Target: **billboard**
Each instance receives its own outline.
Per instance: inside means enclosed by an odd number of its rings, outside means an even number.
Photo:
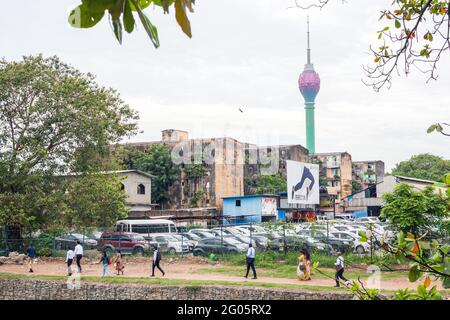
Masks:
[[[295,161],[288,160],[286,161],[287,177],[287,186],[288,204],[319,204],[320,201],[319,196],[319,165],[307,163],[303,163]]]

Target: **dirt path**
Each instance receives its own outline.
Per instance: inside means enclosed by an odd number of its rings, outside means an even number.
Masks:
[[[334,286],[334,280],[329,278],[315,277],[309,281],[298,281],[297,279],[279,278],[260,276],[256,279],[246,279],[242,276],[230,275],[213,271],[217,268],[224,268],[224,266],[219,264],[213,265],[204,260],[189,259],[188,261],[166,261],[161,264],[166,273],[165,278],[172,279],[194,280],[217,281],[247,282],[251,283],[255,282],[310,286],[330,287]],[[149,277],[151,273],[151,259],[139,258],[141,259],[126,259],[125,264],[125,273],[123,277],[131,277],[136,278]],[[66,267],[63,259],[54,259],[39,261],[34,267],[34,271],[33,275],[66,275]],[[392,290],[408,288],[413,289],[417,288],[418,283],[410,283],[406,277],[399,278],[380,281],[380,288],[384,290]],[[96,262],[85,260],[82,261],[83,275],[90,276],[101,276],[102,270],[102,266]],[[29,274],[26,265],[5,264],[0,266],[0,272],[20,274]],[[211,271],[206,273],[199,269],[211,268]],[[156,277],[161,278],[162,274],[156,269]],[[114,266],[110,266],[109,271],[115,277],[113,267]],[[438,289],[442,289],[439,283],[432,283],[438,285]],[[243,266],[242,270],[243,276],[245,271]],[[73,270],[76,270],[76,266],[73,266]],[[367,286],[367,281],[363,281]]]

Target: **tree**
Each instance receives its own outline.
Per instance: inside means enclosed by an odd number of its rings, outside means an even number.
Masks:
[[[164,145],[154,144],[136,160],[137,168],[142,171],[151,173],[156,176],[152,180],[152,200],[163,206],[165,202],[169,199],[169,188],[174,182],[179,180],[180,172],[179,166],[174,164],[171,158],[170,149]]]
[[[444,176],[448,173],[450,173],[450,160],[445,160],[440,157],[429,154],[421,154],[417,155],[413,155],[409,160],[400,162],[393,168],[392,173],[394,175],[405,176],[420,179],[435,181],[443,181]]]
[[[81,231],[87,230],[91,231],[92,226],[101,227],[106,227],[114,225],[116,221],[127,217],[128,210],[125,205],[126,199],[125,191],[121,187],[121,183],[119,179],[113,175],[101,174],[98,173],[94,174],[87,174],[80,176],[75,176],[67,180],[65,198],[65,202],[68,208],[62,212],[61,220],[64,226],[70,226]]]
[[[81,0],[81,4],[70,12],[68,20],[70,25],[77,28],[90,28],[95,26],[107,13],[112,26],[114,34],[119,43],[122,43],[123,29],[128,33],[133,32],[136,24],[135,15],[136,14],[156,49],[160,44],[157,28],[153,25],[148,17],[143,10],[153,4],[162,8],[164,13],[168,15],[170,6],[175,6],[175,14],[176,20],[182,30],[188,37],[192,37],[190,22],[187,16],[187,11],[193,12],[193,5],[196,0]]]
[[[352,192],[353,194],[358,192],[362,190],[362,184],[355,180],[352,180]]]
[[[435,226],[437,221],[449,217],[449,198],[444,195],[436,194],[433,187],[427,187],[423,190],[415,191],[413,187],[407,184],[402,183],[395,187],[393,193],[385,193],[382,197],[384,202],[380,217],[389,221],[397,230],[410,233],[417,235],[432,231]]]
[[[76,172],[81,175],[111,169],[109,146],[120,141],[125,136],[129,136],[135,133],[137,115],[122,101],[114,90],[100,87],[96,84],[92,75],[81,73],[72,67],[62,62],[56,57],[47,58],[29,56],[18,62],[0,61],[0,224],[13,224],[33,230],[58,224],[61,213],[71,208],[65,201],[64,179],[57,178],[70,172]],[[107,212],[113,216],[117,212]]]
[[[377,44],[370,47],[374,59],[373,64],[367,65],[364,69],[367,79],[366,84],[373,87],[377,91],[386,85],[390,87],[393,74],[402,72],[409,75],[412,66],[428,75],[428,80],[437,78],[437,65],[443,53],[448,52],[450,45],[450,2],[446,0],[392,0],[385,2],[385,8],[381,9],[379,20],[385,21],[386,25],[383,29],[377,31]],[[297,7],[305,9],[316,7],[322,8],[331,0],[316,0],[312,2],[304,0],[294,0]]]
[[[259,194],[276,194],[282,192],[286,192],[287,190],[287,183],[285,178],[279,174],[275,174],[277,175],[263,175],[258,178],[256,184],[257,188],[256,193]]]

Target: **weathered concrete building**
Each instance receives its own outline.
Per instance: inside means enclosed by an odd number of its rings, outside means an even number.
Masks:
[[[335,198],[334,203],[329,201],[320,204],[320,210],[324,212],[331,212],[333,211],[340,212],[339,205],[341,198],[348,196],[352,193],[352,160],[351,155],[347,152],[334,152],[332,153],[318,153],[313,156],[314,162],[320,164],[320,174],[326,181],[326,187],[328,194]]]
[[[353,161],[353,180],[361,184],[362,185],[362,189],[366,188],[370,185],[375,184],[380,181],[381,181],[384,176],[385,172],[385,165],[383,161],[379,160],[372,161]]]
[[[239,196],[244,194],[244,144],[232,138],[224,137],[216,138],[190,139],[187,131],[169,129],[162,131],[162,140],[158,141],[126,144],[125,147],[132,147],[144,151],[154,144],[163,144],[171,149],[172,160],[181,167],[180,179],[171,186],[169,191],[170,199],[162,209],[177,209],[195,207],[203,207],[207,208],[214,207],[220,210],[222,206],[222,197]]]
[[[121,182],[123,190],[124,189],[127,196],[126,201],[130,212],[144,211],[151,210],[155,205],[151,201],[151,186],[153,175],[137,170],[120,170],[118,171],[111,171],[110,173],[117,175]]]
[[[290,160],[302,162],[311,163],[311,157],[307,149],[300,145],[291,145],[269,146],[260,147],[253,144],[245,144],[244,180],[245,184],[244,191],[245,195],[252,195],[256,194],[256,182],[259,177],[263,175],[268,175],[279,174],[284,177],[286,177],[286,160]]]

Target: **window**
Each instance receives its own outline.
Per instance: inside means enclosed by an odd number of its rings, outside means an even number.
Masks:
[[[238,207],[242,206],[241,205],[241,200],[236,200],[235,202],[235,206]]]
[[[143,184],[139,184],[137,187],[137,193],[139,194],[143,194],[141,195],[145,194],[145,186]]]

